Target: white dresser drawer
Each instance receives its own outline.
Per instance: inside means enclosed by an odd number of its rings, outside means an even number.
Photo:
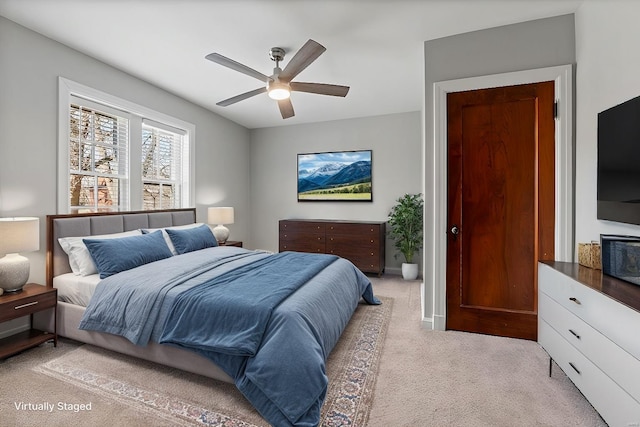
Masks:
[[[545,264],[539,264],[539,291],[544,293],[563,306],[622,348],[638,360],[640,360],[640,339],[638,339],[638,325],[640,325],[640,313],[587,286],[582,284],[567,276],[556,271],[551,267]]]
[[[640,362],[623,349],[594,329],[544,293],[540,293],[538,311],[539,319],[543,320],[556,330],[559,334],[634,398],[636,401],[640,402]]]
[[[538,340],[552,358],[611,427],[623,427],[640,425],[640,404],[621,388],[569,343],[544,320],[539,320]]]

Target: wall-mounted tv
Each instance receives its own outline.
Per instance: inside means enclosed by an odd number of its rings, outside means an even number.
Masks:
[[[640,96],[601,112],[598,116],[598,131],[597,135],[598,155],[597,178],[597,218],[605,220],[634,224],[640,224]]]
[[[342,151],[298,154],[297,161],[298,188],[297,193],[298,201],[372,201],[372,150],[361,150],[359,151]]]

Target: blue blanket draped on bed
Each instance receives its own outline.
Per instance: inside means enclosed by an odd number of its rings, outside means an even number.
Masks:
[[[284,252],[248,264],[216,277],[208,282],[183,292],[176,298],[166,321],[159,342],[174,344],[196,350],[244,356],[252,356],[256,354],[273,309],[283,300],[308,281],[320,271],[339,257],[332,255],[322,255],[292,252]],[[287,274],[281,275],[284,270]],[[209,332],[216,331],[215,335]]]
[[[138,344],[145,345],[149,338],[162,341],[162,325],[166,326],[164,341],[199,353],[213,361],[234,379],[237,387],[270,424],[277,426],[314,426],[318,424],[328,384],[325,368],[325,361],[362,298],[369,304],[378,304],[368,278],[347,260],[327,255],[290,253],[268,254],[230,247],[217,247],[176,256],[119,273],[101,281],[83,317],[80,328],[121,335]],[[240,308],[240,296],[245,296],[246,307]],[[248,314],[254,308],[258,308],[258,314]]]

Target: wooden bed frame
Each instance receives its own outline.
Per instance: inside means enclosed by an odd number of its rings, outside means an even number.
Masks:
[[[157,228],[187,224],[196,222],[196,208],[163,210],[55,215],[48,215],[46,219],[47,228],[46,245],[46,287],[53,288],[53,279],[58,275],[71,272],[68,257],[59,244],[58,238],[64,237],[97,235],[114,233],[144,228]],[[84,307],[64,302],[58,301],[57,316],[57,331],[58,335],[114,351],[219,380],[232,383],[232,379],[211,361],[190,351],[167,345],[151,343],[144,347],[138,346],[119,336],[91,331],[79,330],[78,326],[84,312]],[[44,330],[54,331],[55,325],[53,316],[34,318],[34,327]]]

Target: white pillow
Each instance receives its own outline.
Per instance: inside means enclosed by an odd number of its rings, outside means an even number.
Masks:
[[[143,234],[139,229],[125,232],[103,235],[58,238],[58,240],[62,248],[67,254],[69,258],[69,263],[73,273],[82,276],[86,276],[99,273],[97,268],[83,240],[87,238],[94,239],[111,239],[139,235]]]
[[[151,228],[141,229],[141,232],[145,233],[149,233],[153,232],[157,230],[161,230],[164,239],[172,254],[175,255],[179,255],[173,244],[169,235],[165,230],[168,229],[185,229],[197,227],[203,225],[203,223],[194,223],[178,226],[174,226],[162,228]]]

